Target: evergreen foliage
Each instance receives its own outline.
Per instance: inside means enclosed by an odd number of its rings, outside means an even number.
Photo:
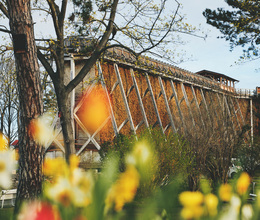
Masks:
[[[260,57],[259,51],[260,37],[260,11],[259,0],[226,0],[226,3],[235,10],[230,11],[219,8],[216,10],[212,10],[207,8],[203,13],[207,20],[207,23],[217,28],[223,34],[222,38],[224,38],[230,42],[231,51],[235,46],[241,46],[243,47],[247,45],[247,48],[243,50],[244,53],[241,59],[255,59]]]

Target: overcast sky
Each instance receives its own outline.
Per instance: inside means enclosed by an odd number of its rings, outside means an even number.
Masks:
[[[238,61],[239,57],[242,53],[242,48],[237,48],[232,52],[230,52],[229,42],[227,42],[223,39],[217,39],[217,36],[221,35],[219,31],[215,28],[207,24],[206,25],[206,20],[202,14],[205,8],[215,9],[218,7],[228,7],[224,0],[179,0],[183,5],[182,11],[186,14],[187,20],[189,23],[194,25],[198,27],[200,23],[204,31],[210,31],[206,40],[198,38],[190,37],[187,39],[188,43],[184,47],[188,55],[193,57],[192,60],[179,64],[178,66],[193,72],[196,72],[204,69],[224,74],[236,79],[240,81],[235,85],[237,89],[238,88],[249,89],[254,89],[258,86],[260,86],[260,60],[253,61],[238,65],[234,63]]]

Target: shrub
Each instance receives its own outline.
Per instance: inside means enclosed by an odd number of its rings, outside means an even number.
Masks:
[[[186,179],[192,169],[194,161],[192,150],[185,140],[177,134],[169,133],[166,137],[160,130],[156,129],[150,129],[144,131],[138,136],[133,135],[128,137],[121,134],[112,142],[107,142],[102,145],[100,153],[103,162],[105,161],[109,152],[115,152],[119,157],[119,168],[121,172],[125,170],[125,165],[127,157],[132,150],[139,144],[145,144],[151,148],[151,152],[154,152],[152,156],[150,165],[149,169],[148,168],[143,172],[147,172],[149,170],[150,174],[145,174],[151,177],[151,181],[145,181],[141,182],[140,193],[138,194],[144,197],[151,193],[157,186],[162,186],[167,184],[173,176],[182,175]]]

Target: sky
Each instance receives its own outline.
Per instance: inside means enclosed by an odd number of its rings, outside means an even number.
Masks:
[[[208,70],[227,75],[240,81],[234,85],[237,88],[246,89],[250,89],[254,90],[257,86],[260,86],[260,60],[253,61],[242,64],[235,64],[242,52],[242,48],[235,48],[234,51],[230,52],[229,42],[228,42],[223,39],[218,39],[217,36],[222,36],[219,30],[207,24],[205,19],[202,13],[206,8],[215,9],[219,7],[228,8],[228,6],[224,0],[180,0],[183,6],[182,13],[186,15],[187,22],[197,27],[200,25],[203,31],[207,32],[207,36],[206,40],[194,37],[188,37],[186,45],[181,48],[186,50],[187,56],[192,56],[192,59],[177,65],[179,67],[194,72],[202,70]]]
[[[200,27],[201,30],[207,33],[207,39],[198,38],[190,36],[186,37],[186,44],[178,48],[181,50],[185,50],[186,57],[191,57],[189,60],[176,65],[179,67],[194,73],[201,70],[208,70],[226,75],[240,81],[234,85],[237,88],[254,90],[258,86],[260,86],[260,60],[253,61],[238,65],[235,63],[239,58],[242,53],[242,48],[235,48],[231,53],[229,43],[223,39],[217,39],[222,34],[217,29],[207,24],[205,19],[202,13],[206,8],[215,9],[219,7],[228,8],[228,6],[224,0],[178,0],[183,6],[181,10],[181,14],[185,15],[186,22],[196,27]],[[52,25],[44,24],[37,20],[37,16],[33,16],[36,20],[35,27],[36,38],[44,34],[46,29],[50,32],[54,32]],[[174,4],[175,0],[169,0]]]

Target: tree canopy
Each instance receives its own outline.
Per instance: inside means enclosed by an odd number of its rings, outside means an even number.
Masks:
[[[180,13],[181,4],[176,0],[71,0],[2,0],[0,4],[1,17],[9,19],[9,27],[0,26],[0,31],[10,34],[15,50],[17,46],[14,39],[21,36],[23,49],[19,53],[15,51],[16,70],[20,108],[20,119],[21,125],[19,131],[19,182],[16,200],[16,212],[22,200],[36,197],[41,193],[42,179],[42,173],[41,164],[43,160],[44,149],[41,144],[33,140],[33,136],[30,132],[29,125],[37,117],[43,113],[42,92],[40,86],[40,78],[37,57],[51,79],[54,87],[62,130],[66,158],[69,163],[69,155],[76,153],[72,122],[70,99],[70,94],[90,71],[106,50],[116,47],[123,48],[138,58],[141,54],[148,53],[164,58],[176,61],[175,51],[176,45],[182,43],[179,34],[195,35],[195,29],[184,21],[184,17]],[[76,37],[80,36],[84,39],[90,40],[84,46],[87,53],[87,58],[83,67],[74,78],[67,82],[65,74],[65,56],[74,57],[69,52],[65,44],[65,38]],[[39,39],[35,39],[34,29],[39,22],[40,13],[47,19],[51,20],[46,28],[41,27],[44,34]],[[5,51],[9,47],[1,45],[0,50]],[[81,46],[75,41],[76,46]],[[33,22],[37,19],[37,23]]]
[[[183,34],[195,35],[196,29],[184,21],[184,17],[180,13],[181,4],[178,1],[160,0],[75,0],[71,1],[65,0],[45,0],[40,1],[32,1],[32,11],[36,10],[41,12],[47,18],[51,18],[51,22],[54,28],[54,33],[47,29],[41,39],[37,39],[37,56],[51,79],[53,83],[57,99],[58,107],[61,117],[63,134],[67,159],[69,154],[75,153],[73,140],[69,102],[68,98],[71,91],[81,82],[105,51],[114,47],[121,47],[128,51],[137,58],[142,54],[148,53],[173,61],[178,60],[178,54],[176,54],[176,45],[184,43],[178,35]],[[64,55],[68,53],[68,49],[65,44],[65,39],[77,39],[80,35],[85,41],[84,49],[88,56],[83,67],[77,75],[69,82],[65,82]],[[7,9],[4,3],[0,3],[0,9],[5,16],[8,17]],[[82,47],[76,40],[74,45]],[[54,61],[54,65],[50,65],[50,58]],[[4,32],[9,32],[5,28]]]
[[[259,49],[260,41],[260,4],[259,0],[225,0],[227,4],[233,8],[233,10],[224,10],[223,8],[219,8],[216,10],[212,10],[207,8],[203,13],[207,20],[207,23],[217,28],[223,34],[222,38],[224,38],[228,41],[230,41],[230,45],[232,50],[235,46],[247,47],[243,51],[243,56],[240,57],[243,59],[256,59],[260,58],[260,47]]]
[[[19,114],[19,107],[17,86],[16,82],[15,67],[14,60],[11,58],[7,56],[1,56],[0,59],[0,132],[5,135],[9,138],[9,142],[11,143],[17,138],[17,134],[18,124],[17,118]]]

